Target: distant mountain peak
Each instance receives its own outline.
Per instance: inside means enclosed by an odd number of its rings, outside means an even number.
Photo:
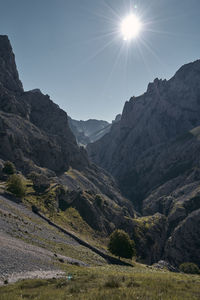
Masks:
[[[103,120],[89,119],[85,121],[81,120],[80,121],[69,118],[69,124],[72,131],[76,137],[77,141],[80,145],[86,146],[86,145],[99,139],[104,135],[110,130],[111,124],[106,121]]]

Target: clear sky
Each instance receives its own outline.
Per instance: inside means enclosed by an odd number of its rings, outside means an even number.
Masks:
[[[11,41],[16,57],[17,65],[25,90],[40,88],[43,93],[50,95],[51,99],[67,112],[72,118],[84,120],[90,118],[104,119],[110,121],[114,118],[116,114],[121,113],[124,104],[131,96],[140,94],[146,91],[148,83],[156,78],[170,78],[181,65],[200,58],[200,0],[66,0],[0,0],[0,34],[7,34]],[[144,25],[139,37],[130,43],[124,41],[119,31],[119,25],[121,21],[130,11],[130,5],[140,18]]]

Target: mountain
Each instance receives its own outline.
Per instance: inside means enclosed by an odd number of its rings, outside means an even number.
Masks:
[[[11,46],[7,36],[1,36],[0,39],[0,133],[1,137],[0,154],[1,159],[14,161],[19,168],[26,172],[26,168],[29,169],[31,165],[35,165],[48,168],[56,172],[67,170],[70,166],[78,168],[88,165],[88,161],[84,152],[80,150],[76,143],[75,139],[68,125],[67,114],[51,101],[48,95],[44,95],[38,90],[24,92],[21,83],[19,79]]]
[[[143,221],[152,226],[152,216],[156,216],[153,221],[159,223],[159,237],[157,241],[158,255],[175,264],[185,261],[194,261],[200,265],[199,243],[200,237],[200,200],[199,196],[200,176],[200,166],[198,157],[200,149],[199,129],[200,121],[200,60],[182,66],[169,81],[155,79],[154,83],[150,83],[145,93],[138,97],[133,97],[125,104],[120,122],[113,124],[110,132],[97,142],[88,145],[87,150],[92,161],[109,171],[116,179],[123,194],[130,199],[143,216]],[[144,237],[144,243],[139,245],[144,257],[149,256],[150,260],[155,258],[150,258],[145,247],[152,243],[147,237],[148,231],[141,233],[139,224],[138,231],[134,233]]]
[[[90,119],[86,121],[80,120],[81,121],[75,120],[69,117],[68,119],[69,121],[69,125],[76,138],[78,143],[81,145],[86,145],[92,142],[96,141],[109,132],[111,125],[111,124],[106,121],[93,119]]]
[[[158,127],[156,108],[150,109],[152,99],[141,105],[146,107],[137,122],[133,122],[131,115],[135,108],[134,100],[126,104],[121,121],[119,115],[110,130],[101,140],[88,147],[90,150],[94,146],[97,151],[103,141],[109,149],[104,149],[105,161],[120,183],[121,188],[140,209],[142,216],[136,213],[131,202],[122,196],[112,176],[106,171],[90,162],[84,148],[77,145],[76,140],[69,127],[67,114],[56,105],[47,95],[43,95],[39,89],[25,92],[19,78],[12,49],[7,36],[0,36],[0,266],[0,287],[1,299],[31,298],[50,299],[72,297],[72,299],[93,299],[94,295],[99,299],[126,299],[140,298],[154,299],[162,294],[163,299],[184,299],[199,296],[199,276],[169,273],[166,268],[176,271],[168,262],[176,266],[185,261],[192,261],[199,264],[200,184],[199,152],[200,148],[200,126],[198,126],[198,112],[196,103],[199,98],[197,79],[188,91],[188,99],[193,99],[193,109],[188,107],[183,109],[170,110],[173,115],[170,120],[180,111],[181,122],[175,121],[173,131],[171,125]],[[134,261],[124,261],[110,256],[107,249],[108,235],[116,228],[124,229],[135,241],[138,260],[149,264],[158,263],[150,267]],[[14,193],[8,191],[7,180],[12,179],[5,171],[5,160],[11,160],[16,166],[17,178],[21,178],[22,185],[26,191],[23,199],[17,198]],[[133,131],[133,137],[141,128],[135,129],[139,120],[145,134],[138,141],[134,141],[134,154],[126,143],[131,141],[128,133]],[[140,120],[148,109],[154,125],[150,136],[145,135],[148,131],[145,127],[146,120]],[[26,279],[11,286],[7,283],[13,283],[21,279]],[[117,174],[126,176],[123,181]],[[164,112],[160,121],[166,120]],[[137,112],[141,108],[138,102]],[[192,72],[191,79],[197,72]],[[112,149],[111,156],[106,157]],[[180,101],[185,97],[182,93]],[[185,126],[185,130],[181,130],[181,126]],[[95,155],[99,158],[103,159],[101,155]],[[168,261],[158,261],[162,258]],[[182,91],[177,88],[177,93]]]
[[[87,154],[83,147],[79,147],[74,136],[69,127],[67,114],[46,95],[42,94],[40,90],[24,91],[18,76],[14,55],[9,40],[7,36],[0,36],[0,158],[3,162],[8,160],[14,163],[18,171],[28,178],[31,172],[35,171],[38,175],[47,176],[54,196],[53,199],[47,190],[46,198],[50,197],[49,201],[54,209],[54,214],[58,208],[66,211],[69,206],[74,207],[89,226],[95,230],[108,234],[117,226],[126,221],[122,208],[127,207],[126,216],[133,217],[135,213],[131,203],[121,196],[119,191],[112,177],[104,171],[93,164],[88,160]],[[57,192],[55,193],[54,185],[60,187]],[[43,202],[36,204],[42,207]],[[91,129],[87,132],[92,132],[92,124]],[[62,192],[59,194],[60,188]],[[42,180],[43,177],[38,177]]]
[[[92,143],[100,139],[109,132],[113,123],[119,122],[121,118],[121,114],[118,114],[115,119],[115,120],[112,121],[112,124],[105,121],[100,120],[90,119],[86,121],[78,121],[68,117],[69,123],[69,125],[72,131],[76,138],[78,144],[83,146],[87,146],[90,143]]]
[[[109,132],[96,142],[87,146],[92,159],[115,176],[124,195],[123,197],[113,177],[106,171],[89,160],[85,149],[77,145],[76,139],[69,126],[67,114],[46,95],[42,94],[40,90],[25,91],[19,78],[12,49],[7,36],[0,36],[0,161],[1,205],[3,210],[7,207],[8,199],[19,201],[7,192],[3,168],[6,160],[12,161],[23,179],[26,189],[26,194],[21,207],[33,208],[49,218],[55,223],[59,224],[102,248],[101,240],[105,244],[106,237],[116,228],[124,229],[135,241],[138,255],[141,261],[150,264],[164,259],[176,266],[185,261],[193,261],[199,265],[200,210],[199,203],[200,169],[198,157],[200,144],[199,104],[200,94],[200,60],[180,69],[170,81],[155,81],[141,97],[133,98],[125,104],[121,120],[119,116],[113,123]],[[16,235],[16,219],[20,216],[14,216],[12,225],[6,225],[3,229],[6,234],[12,233],[18,238],[27,239],[25,231]],[[140,215],[135,211],[134,206],[140,211]],[[4,212],[0,216],[0,222],[4,217]],[[2,224],[9,223],[4,219]]]

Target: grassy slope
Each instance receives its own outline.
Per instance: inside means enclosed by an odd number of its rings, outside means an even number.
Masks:
[[[0,300],[35,299],[71,299],[92,300],[132,299],[173,300],[200,299],[200,276],[176,274],[165,271],[158,271],[151,267],[147,267],[143,265],[137,264],[132,268],[119,266],[94,266],[87,268],[62,264],[62,268],[66,271],[66,275],[70,273],[74,277],[70,281],[63,279],[41,280],[30,280],[22,281],[12,285],[5,286],[0,288]],[[61,224],[87,238],[96,245],[96,238],[94,238],[97,233],[93,232],[81,218],[76,210],[70,209],[64,213],[54,214],[51,217]],[[74,253],[74,249],[65,249],[64,245],[57,245],[53,244],[54,251],[81,259],[80,254]],[[29,186],[27,198],[30,206],[33,203],[41,206],[45,213],[45,208],[43,205],[43,199],[39,197],[38,200],[32,193],[32,187]],[[82,258],[87,261],[87,250],[84,254],[82,251]],[[62,251],[58,248],[62,246]]]
[[[60,211],[58,212],[54,209],[50,210],[50,209],[46,207],[45,202],[46,199],[50,199],[50,201],[54,202],[55,194],[55,190],[53,186],[44,194],[39,196],[35,194],[32,185],[32,181],[26,181],[27,191],[25,199],[23,200],[24,204],[31,208],[31,205],[36,205],[41,211],[43,213],[52,220],[59,225],[74,233],[81,238],[93,245],[97,247],[106,249],[106,246],[109,240],[100,232],[96,231],[89,226],[83,219],[75,208],[70,207],[64,211]]]
[[[66,275],[71,274],[72,280],[63,279],[41,280],[30,280],[22,281],[12,285],[5,286],[0,288],[0,300],[35,299],[59,299],[104,300],[108,299],[111,300],[131,299],[154,300],[188,300],[200,299],[200,276],[188,275],[171,273],[166,271],[160,271],[137,264],[132,268],[128,267],[112,266],[96,267],[86,268],[66,265],[63,267],[66,271]]]
[[[35,219],[30,216],[26,215],[23,211],[18,210],[13,207],[8,206],[8,213],[4,214],[5,215],[4,219],[11,224],[12,232],[7,232],[13,237],[21,239],[26,242],[46,249],[54,253],[59,254],[70,257],[76,259],[82,260],[84,262],[92,265],[103,264],[105,263],[105,260],[96,254],[92,251],[80,245],[76,245],[70,244],[70,239],[68,238],[62,233],[58,231],[53,227],[43,220]],[[48,235],[41,234],[44,230]],[[3,213],[0,209],[0,216],[1,218]],[[61,241],[57,242],[57,237]],[[25,224],[33,224],[31,226]],[[66,242],[69,240],[69,243]]]

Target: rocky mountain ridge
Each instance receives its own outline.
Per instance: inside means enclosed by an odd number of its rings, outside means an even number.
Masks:
[[[114,125],[111,130],[110,134],[88,147],[89,155],[95,162],[104,167],[117,177],[119,173],[123,173],[129,164],[137,160],[137,157],[141,155],[141,151],[145,151],[152,147],[168,141],[186,132],[199,125],[199,116],[200,106],[199,97],[200,93],[199,80],[200,60],[182,67],[170,81],[156,79],[153,83],[150,83],[146,92],[142,96],[136,97],[132,97],[129,101],[125,103],[122,116],[120,123]],[[120,164],[116,169],[114,161],[119,161]],[[109,146],[111,136],[113,140]],[[109,159],[112,155],[113,159]]]
[[[196,241],[200,239],[200,232],[197,225],[200,221],[200,201],[198,197],[200,181],[199,173],[200,167],[198,158],[200,149],[199,139],[200,111],[200,60],[181,67],[169,81],[156,79],[153,83],[149,84],[147,91],[139,97],[133,97],[125,104],[121,120],[119,123],[113,125],[110,132],[100,140],[87,146],[90,158],[97,164],[109,171],[116,179],[123,194],[131,200],[135,206],[144,216],[144,224],[149,224],[150,215],[159,214],[155,220],[160,219],[160,240],[157,244],[158,255],[167,259],[172,262],[180,263],[184,259],[193,260],[200,265],[200,256],[196,253],[200,246]],[[141,245],[140,250],[148,248],[149,241],[145,236],[149,236],[148,229],[144,236],[139,225],[137,235],[143,235],[147,246]],[[161,215],[165,219],[164,224],[162,220]],[[145,252],[144,257],[149,256]]]
[[[8,160],[14,163],[17,169],[26,177],[33,171],[43,176],[47,176],[51,185],[63,186],[63,194],[58,196],[53,191],[54,199],[47,193],[46,198],[50,197],[51,204],[55,209],[59,209],[59,203],[64,203],[65,211],[71,204],[78,210],[86,222],[103,232],[108,234],[118,224],[125,221],[123,213],[119,209],[124,206],[129,208],[127,212],[128,216],[134,216],[135,212],[131,204],[126,199],[122,197],[112,177],[104,171],[93,164],[89,162],[85,149],[77,145],[76,140],[68,125],[68,115],[62,110],[52,101],[48,95],[43,95],[39,89],[24,92],[21,83],[19,79],[11,46],[7,36],[0,36],[0,142],[0,159],[4,161]],[[97,209],[95,202],[99,193],[101,209]],[[115,215],[116,225],[113,224],[113,215]],[[92,223],[90,221],[91,217],[96,221]],[[87,206],[87,212],[83,211]],[[85,190],[89,192],[85,195]],[[107,206],[103,205],[107,202]],[[71,201],[68,200],[72,197]]]
[[[21,83],[19,79],[11,46],[7,36],[1,36],[0,41],[0,126],[1,140],[0,155],[2,159],[14,161],[17,167],[22,168],[23,164],[25,169],[30,169],[30,165],[37,165],[51,170],[57,172],[67,170],[70,166],[78,168],[88,165],[88,161],[84,152],[80,150],[76,143],[75,139],[68,125],[67,114],[51,101],[48,95],[44,95],[39,91],[34,91],[24,92]]]

